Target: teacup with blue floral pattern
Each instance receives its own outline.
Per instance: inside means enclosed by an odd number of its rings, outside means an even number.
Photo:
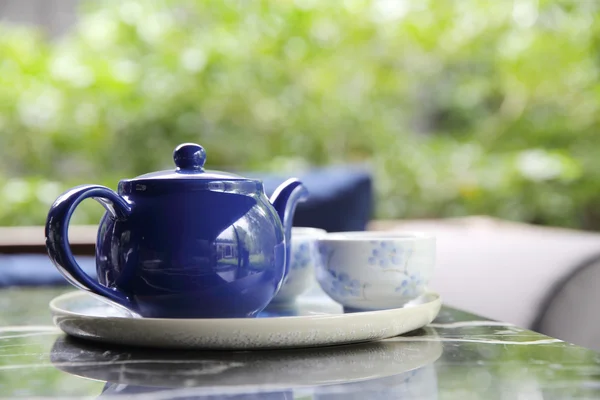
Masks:
[[[320,261],[316,265],[316,278],[325,293],[349,310],[374,310],[401,307],[425,293],[435,267],[435,238],[428,234],[416,232],[347,232],[329,234],[319,239],[319,253]]]
[[[293,227],[291,238],[291,258],[289,266],[289,271],[283,283],[281,288],[273,300],[271,304],[286,304],[293,303],[297,297],[309,289],[312,283],[314,283],[315,268],[320,259],[318,253],[318,239],[328,233],[325,230],[316,228],[302,227]]]

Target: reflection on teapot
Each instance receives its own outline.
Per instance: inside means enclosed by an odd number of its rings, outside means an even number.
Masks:
[[[231,395],[258,391],[271,393],[275,396],[286,394],[295,387],[321,386],[331,391],[342,381],[344,385],[354,382],[361,387],[367,382],[388,378],[396,383],[401,381],[405,375],[432,365],[442,353],[442,344],[438,341],[381,341],[350,345],[306,349],[246,351],[240,352],[153,350],[116,347],[92,343],[68,337],[57,338],[51,353],[51,361],[55,367],[71,374],[110,383],[113,391],[118,386],[122,390],[157,390],[194,388],[193,395]],[[412,335],[435,335],[435,331],[429,328],[412,333]],[[332,392],[319,392],[324,396]]]

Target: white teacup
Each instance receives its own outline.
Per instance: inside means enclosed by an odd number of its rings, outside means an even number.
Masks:
[[[318,253],[318,244],[317,240],[327,234],[325,230],[316,228],[302,227],[293,227],[292,229],[290,269],[279,292],[270,304],[289,304],[294,302],[297,297],[309,289],[314,280],[316,264],[320,261]]]
[[[319,239],[320,262],[316,262],[316,278],[324,292],[348,311],[358,311],[396,308],[401,307],[425,293],[434,270],[436,251],[434,237],[424,233],[412,232],[349,232],[328,234]]]

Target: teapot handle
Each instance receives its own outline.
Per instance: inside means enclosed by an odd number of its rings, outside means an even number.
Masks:
[[[101,296],[113,301],[131,310],[136,308],[128,296],[117,290],[103,286],[84,272],[75,260],[71,250],[68,238],[68,228],[71,217],[76,208],[84,199],[93,198],[101,203],[112,218],[125,219],[131,214],[131,205],[115,192],[106,187],[97,185],[83,185],[72,188],[58,197],[51,207],[48,215],[45,228],[46,246],[50,259],[59,271],[70,283],[79,288]]]

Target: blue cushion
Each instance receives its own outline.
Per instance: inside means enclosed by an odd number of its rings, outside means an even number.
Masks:
[[[299,174],[295,176],[302,181],[308,189],[310,196],[306,202],[299,204],[294,217],[294,226],[314,227],[324,229],[329,232],[356,231],[365,230],[373,211],[373,199],[372,178],[370,172],[363,167],[352,165],[342,165],[326,167]],[[278,186],[287,179],[289,175],[251,173],[242,175],[263,180],[267,196],[271,195]]]
[[[330,232],[364,230],[371,216],[373,204],[372,181],[370,173],[361,166],[331,166],[313,170],[296,176],[304,183],[311,195],[307,201],[298,205],[294,219],[294,225],[298,226],[322,228]],[[15,286],[34,286],[63,285],[68,283],[51,263],[46,255],[0,255],[0,287]],[[269,174],[253,172],[241,174],[244,176],[263,180],[267,196],[271,195],[280,183],[288,179],[288,175]],[[77,261],[92,276],[96,276],[94,257],[78,256]]]
[[[30,254],[8,255],[0,254],[0,288],[12,286],[51,286],[64,285],[69,284],[65,279],[53,265],[47,255],[41,254]],[[88,256],[77,256],[76,259],[80,266],[92,277],[96,277],[95,258]]]

